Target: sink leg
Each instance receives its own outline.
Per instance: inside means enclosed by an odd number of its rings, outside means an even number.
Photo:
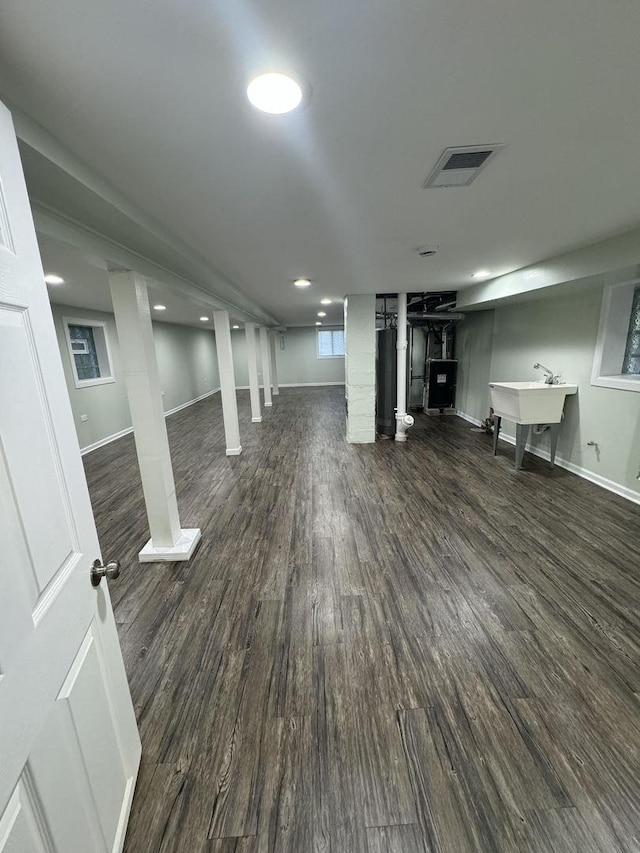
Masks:
[[[493,448],[493,456],[497,455],[497,451],[499,435],[501,423],[501,417],[494,416],[494,425]]]
[[[550,424],[550,467],[554,466],[555,459],[558,439],[561,423],[555,424]]]
[[[521,469],[525,450],[529,434],[530,428],[530,424],[516,424],[516,454],[515,465],[516,469]]]

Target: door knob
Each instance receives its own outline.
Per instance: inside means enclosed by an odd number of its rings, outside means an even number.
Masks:
[[[121,568],[119,561],[111,561],[104,565],[102,563],[100,559],[95,559],[90,570],[90,575],[92,586],[96,587],[100,585],[102,578],[106,576],[109,579],[114,579],[119,576]]]

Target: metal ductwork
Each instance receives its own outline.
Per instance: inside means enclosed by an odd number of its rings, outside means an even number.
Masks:
[[[380,435],[402,441],[406,440],[406,432],[412,422],[411,410],[420,409],[429,414],[455,410],[457,362],[455,358],[456,325],[466,318],[464,313],[455,311],[456,292],[424,293],[408,294],[396,293],[378,294],[376,306],[377,330],[377,371],[376,428]]]
[[[413,326],[414,321],[426,321],[444,323],[451,321],[460,321],[465,319],[465,315],[461,313],[451,312],[446,312],[436,313],[432,312],[426,313],[421,313],[413,312],[407,314],[407,318]]]

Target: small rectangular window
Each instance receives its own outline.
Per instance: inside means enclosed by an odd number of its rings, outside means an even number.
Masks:
[[[317,356],[319,359],[324,358],[331,358],[344,357],[345,353],[344,329],[328,330],[323,330],[317,329]]]
[[[640,375],[640,286],[636,286],[634,290],[633,299],[625,350],[622,369],[622,374]]]
[[[96,321],[64,318],[64,328],[70,355],[75,384],[77,388],[114,382],[107,333],[106,324]]]

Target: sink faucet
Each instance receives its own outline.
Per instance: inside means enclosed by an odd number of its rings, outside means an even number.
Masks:
[[[544,383],[550,385],[559,385],[559,374],[557,375],[553,374],[553,371],[538,362],[537,362],[532,366],[536,369],[541,369],[545,372],[545,376]]]

